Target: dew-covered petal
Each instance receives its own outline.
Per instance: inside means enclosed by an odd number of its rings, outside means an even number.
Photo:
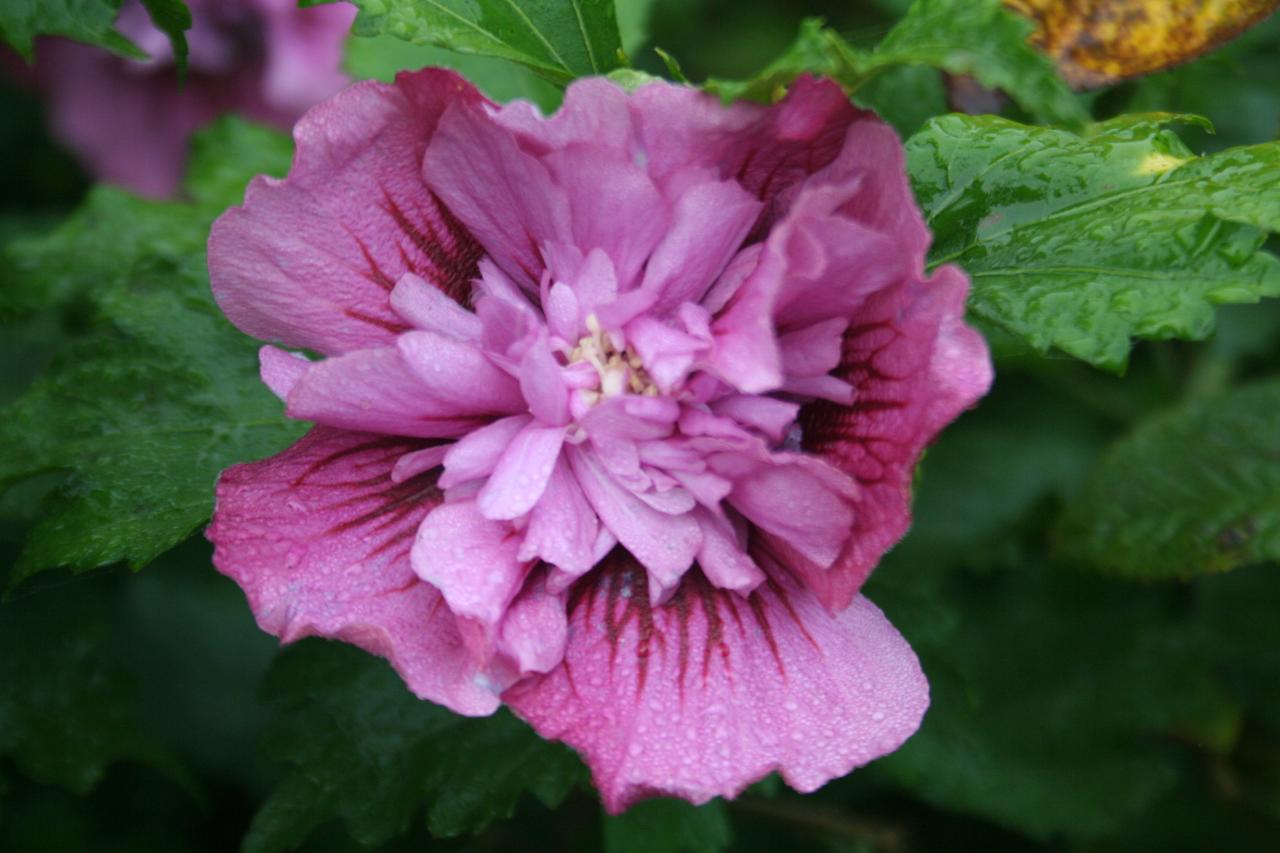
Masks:
[[[657,598],[674,585],[693,562],[701,542],[701,533],[696,521],[687,515],[669,515],[653,508],[619,485],[607,472],[592,451],[572,447],[567,453],[575,477],[601,521],[654,577],[652,594]]]
[[[288,177],[282,180],[260,177],[249,184],[244,204],[223,214],[212,226],[208,254],[211,284],[219,305],[236,326],[253,337],[328,354],[386,345],[408,325],[390,307],[389,295],[404,272],[412,272],[460,301],[468,295],[480,249],[470,233],[432,194],[421,178],[422,157],[447,106],[456,102],[476,103],[483,98],[475,88],[452,72],[432,69],[399,75],[395,84],[361,81],[310,111],[295,125],[296,156]]]
[[[438,505],[428,513],[419,527],[410,555],[413,569],[419,577],[440,591],[452,612],[457,616],[477,621],[487,632],[495,629],[509,605],[519,591],[529,566],[516,558],[520,538],[507,525],[487,519],[480,512],[474,501],[467,500]]]
[[[585,256],[595,249],[601,249],[612,262],[620,290],[632,288],[650,254],[668,232],[671,214],[668,203],[643,169],[619,157],[618,152],[600,150],[599,146],[576,142],[545,157],[545,161],[568,199],[573,243]]]
[[[852,529],[855,516],[850,496],[834,489],[809,465],[800,464],[805,458],[796,456],[793,465],[783,461],[772,464],[760,464],[750,473],[735,480],[728,502],[759,528],[786,541],[798,552],[817,565],[829,566],[840,556]],[[781,459],[790,454],[775,454]]]
[[[494,469],[503,453],[515,438],[532,420],[528,415],[514,415],[493,422],[470,432],[449,448],[444,458],[445,471],[440,478],[441,487],[450,488],[471,480],[489,475]]]
[[[765,396],[737,394],[723,397],[712,402],[709,407],[715,415],[731,419],[744,426],[759,430],[775,443],[781,443],[786,436],[790,427],[795,421],[800,406],[795,403]]]
[[[916,281],[871,297],[857,324],[845,333],[843,361],[835,374],[855,388],[853,405],[817,401],[801,411],[804,447],[845,472],[859,485],[859,495],[854,504],[854,525],[849,544],[836,566],[818,573],[801,564],[796,566],[825,605],[836,611],[848,604],[883,554],[906,532],[910,519],[911,484],[916,464],[924,447],[958,414],[976,402],[991,385],[992,369],[986,343],[978,333],[964,323],[964,301],[969,285],[963,273],[954,267],[942,267],[929,281]]]
[[[527,408],[518,382],[494,364],[480,348],[468,342],[427,331],[412,331],[397,338],[397,346],[404,359],[430,397],[458,413],[493,414],[515,413]]]
[[[520,593],[507,609],[500,626],[497,641],[497,652],[512,662],[515,677],[551,671],[562,662],[567,635],[566,597],[563,592],[553,593],[546,588],[546,571],[541,571],[527,579]]]
[[[398,348],[388,347],[353,352],[310,364],[306,373],[292,385],[287,402],[287,412],[290,417],[344,429],[405,436],[448,437],[463,435],[487,419],[486,414],[472,409],[461,411],[451,403],[439,400],[406,361]]]
[[[608,812],[618,813],[640,799],[674,795],[699,804],[718,796],[731,797],[775,770],[792,787],[804,793],[894,750],[917,729],[928,703],[928,687],[913,651],[874,605],[860,597],[838,616],[829,615],[809,592],[782,579],[760,586],[747,598],[710,586],[698,572],[690,573],[665,605],[651,607],[643,569],[617,550],[571,597],[570,636],[563,664],[548,675],[525,680],[505,692],[502,699],[544,736],[566,742],[585,757]]]
[[[477,507],[486,518],[507,520],[514,519],[530,511],[542,496],[559,457],[565,434],[565,427],[548,427],[534,423],[522,428],[503,452],[489,478],[477,496]]]
[[[539,421],[547,425],[562,426],[569,422],[569,389],[561,373],[561,367],[552,354],[544,332],[532,342],[522,358],[519,369],[519,385],[527,407]]]
[[[518,556],[522,560],[539,559],[554,566],[570,577],[576,578],[589,570],[597,558],[596,545],[600,531],[599,520],[569,467],[569,463],[561,456],[556,462],[541,499],[531,512]]]
[[[444,456],[452,446],[451,442],[443,441],[406,454],[397,460],[391,472],[390,476],[393,482],[399,483],[442,466]]]
[[[266,460],[234,466],[223,473],[218,483],[213,520],[205,535],[215,544],[214,565],[243,588],[260,628],[288,643],[311,635],[341,639],[388,659],[416,695],[468,715],[489,714],[497,708],[497,696],[475,683],[477,672],[439,592],[416,577],[408,555],[419,523],[442,499],[432,471],[395,483],[389,476],[395,461],[423,446],[418,440],[356,433],[317,427],[285,452]]]
[[[268,345],[259,349],[260,375],[263,381],[274,394],[282,400],[287,400],[289,393],[306,372],[311,363],[303,354],[293,353]]]
[[[702,545],[698,554],[698,565],[713,586],[747,595],[767,579],[746,550],[746,538],[726,516],[715,514],[705,509],[699,509],[696,514],[703,534]]]
[[[675,203],[673,222],[646,265],[642,288],[655,292],[657,296],[653,310],[659,317],[685,303],[700,300],[734,255],[760,214],[763,204],[734,180],[702,182],[682,194]]]
[[[479,104],[458,102],[446,110],[424,154],[422,170],[427,185],[454,212],[502,270],[524,288],[536,291],[543,266],[538,247],[545,241],[566,242],[570,236],[567,198],[540,161],[521,149],[512,135],[493,121]]]
[[[417,275],[406,273],[399,280],[390,295],[390,306],[407,323],[416,328],[465,341],[478,341],[482,328],[479,318],[441,290],[431,285]]]

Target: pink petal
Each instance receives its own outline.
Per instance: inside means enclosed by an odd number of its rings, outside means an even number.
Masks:
[[[840,364],[844,332],[850,323],[844,317],[833,317],[780,336],[778,342],[782,357],[783,367],[788,377],[803,376],[821,376],[831,372]]]
[[[544,159],[568,199],[573,243],[584,255],[599,248],[612,260],[620,290],[628,290],[632,287],[647,259],[668,231],[671,213],[667,203],[646,173],[628,160],[620,160],[616,152],[604,151],[592,144],[575,144],[552,153]]]
[[[557,150],[572,144],[588,142],[622,151],[632,142],[633,132],[628,94],[616,84],[602,77],[579,79],[569,86],[560,107],[552,117],[544,118],[537,108],[527,102],[515,101],[503,106],[496,111],[493,119],[521,137],[522,146],[531,151]]]
[[[508,414],[523,411],[526,407],[518,382],[493,364],[478,346],[431,332],[414,330],[397,338],[397,346],[405,361],[430,398],[454,413],[483,415]]]
[[[488,475],[494,470],[504,451],[516,437],[532,420],[528,415],[515,415],[497,421],[470,432],[450,447],[444,458],[445,473],[440,476],[440,486],[450,489],[459,484]]]
[[[397,460],[390,474],[391,480],[397,484],[442,466],[444,457],[453,445],[447,442],[443,442],[404,455]]]
[[[521,677],[534,673],[545,673],[554,669],[562,661],[567,638],[566,600],[564,594],[548,592],[545,582],[545,572],[540,572],[537,576],[531,577],[507,610],[499,630],[497,650],[513,661],[516,676]]]
[[[416,578],[409,561],[409,549],[419,522],[440,501],[440,492],[429,472],[395,484],[388,475],[397,459],[421,446],[418,441],[352,433],[318,427],[285,452],[263,461],[234,466],[221,474],[213,520],[205,535],[215,544],[214,565],[243,587],[260,627],[288,642],[312,635],[344,640],[388,659],[417,695],[471,716],[492,713],[498,698],[475,683],[476,671],[438,591]]]
[[[478,340],[482,328],[479,318],[443,292],[412,273],[405,273],[399,280],[390,295],[390,306],[406,322],[416,328],[465,341]]]
[[[598,518],[572,473],[566,460],[562,457],[557,460],[542,497],[531,513],[518,556],[522,560],[540,559],[556,567],[572,578],[582,575],[592,567],[596,560],[595,548],[600,529]]]
[[[693,562],[701,543],[701,532],[695,520],[686,515],[672,516],[652,508],[616,483],[593,454],[580,448],[573,448],[567,454],[573,472],[584,493],[602,522],[653,576],[655,599],[672,588]]]
[[[715,587],[746,595],[766,580],[765,575],[746,551],[746,537],[740,535],[728,518],[717,516],[702,508],[696,515],[704,537],[698,556],[698,564],[708,579]]]
[[[524,287],[535,290],[543,267],[539,246],[548,241],[565,242],[569,240],[569,211],[564,192],[554,184],[544,164],[520,149],[513,137],[473,102],[458,101],[445,112],[422,160],[422,171],[427,185],[462,221],[500,268]]]
[[[648,373],[663,393],[668,393],[685,377],[697,356],[707,348],[707,342],[670,326],[648,315],[636,318],[626,328],[627,338],[641,358]]]
[[[913,274],[921,276],[926,251],[930,242],[930,234],[923,220],[906,176],[904,148],[895,131],[872,113],[859,114],[845,132],[842,149],[835,159],[809,179],[812,186],[847,183],[851,177],[866,176],[867,179],[856,184],[856,191],[841,206],[841,214],[873,230],[888,236],[903,258],[911,260]]]
[[[290,417],[345,429],[405,436],[450,437],[464,434],[481,422],[474,411],[460,412],[452,405],[439,401],[406,362],[398,349],[393,347],[358,351],[312,363],[305,374],[292,385],[286,410]]]
[[[732,395],[718,399],[711,404],[711,411],[718,416],[732,419],[743,425],[759,430],[776,443],[782,443],[800,408],[797,404],[769,397],[750,395]]]
[[[690,574],[665,606],[650,607],[643,569],[618,552],[571,597],[570,638],[563,664],[549,675],[523,680],[503,694],[504,701],[546,738],[563,740],[584,755],[608,811],[616,813],[647,797],[677,796],[699,804],[718,796],[731,797],[775,770],[789,785],[804,793],[894,750],[916,730],[928,704],[928,686],[911,649],[875,606],[861,597],[839,616],[830,616],[804,589],[778,580],[760,587],[748,598],[711,587],[698,573]]]
[[[452,612],[457,616],[476,620],[488,630],[494,629],[519,591],[529,566],[516,558],[520,538],[508,525],[483,518],[473,500],[439,504],[428,513],[418,529],[411,553],[412,568],[419,577],[440,591]]]
[[[370,81],[356,84],[310,111],[295,127],[297,153],[289,176],[283,180],[256,178],[248,188],[244,206],[227,211],[212,227],[208,254],[212,288],[220,306],[241,330],[256,337],[328,354],[389,344],[406,326],[389,305],[388,295],[403,274],[411,271],[460,301],[468,295],[480,250],[467,229],[438,202],[421,179],[422,157],[448,104],[480,101],[480,93],[451,71],[428,70],[400,75],[393,86]]]
[[[562,426],[569,422],[569,397],[568,388],[561,374],[561,368],[550,350],[545,331],[532,341],[520,364],[519,385],[528,408],[539,421],[547,425]]]
[[[767,204],[756,230],[768,227],[779,212],[785,209],[798,186],[813,173],[829,164],[840,152],[849,123],[862,114],[852,106],[839,86],[830,81],[803,77],[795,81],[782,101],[767,108],[742,102],[727,107],[693,88],[658,84],[641,87],[631,98],[633,113],[650,174],[661,183],[679,171],[695,165],[715,168],[723,178],[736,178],[746,190]]]
[[[260,375],[263,381],[273,393],[283,401],[287,400],[289,393],[306,372],[312,363],[302,354],[288,352],[269,345],[259,349]]]
[[[728,502],[759,528],[780,538],[809,560],[821,566],[831,565],[840,556],[854,522],[854,512],[848,497],[833,490],[804,464],[763,464],[749,475],[736,481]],[[780,459],[787,454],[776,454]]]
[[[518,433],[503,452],[487,482],[477,495],[477,507],[485,518],[499,520],[514,519],[530,511],[542,496],[559,457],[565,434],[565,427],[547,427],[530,424]]]
[[[734,181],[716,181],[703,183],[688,190],[675,202],[674,221],[646,264],[642,288],[656,292],[659,296],[652,310],[659,315],[674,310],[683,303],[700,300],[734,255],[761,212],[763,204]]]
[[[570,286],[561,282],[556,282],[549,289],[543,305],[549,331],[569,344],[576,343],[582,333],[583,320],[577,297]]]
[[[760,394],[776,389],[782,382],[781,358],[777,347],[773,317],[774,302],[785,273],[785,265],[778,255],[766,250],[712,325],[715,343],[707,361],[716,374],[743,393]]]
[[[837,610],[847,605],[884,552],[904,534],[910,522],[911,482],[921,451],[945,425],[982,396],[991,384],[992,368],[984,339],[962,321],[968,282],[956,267],[942,267],[930,281],[913,281],[870,298],[855,327],[846,332],[842,365],[835,373],[855,387],[855,400],[849,407],[819,400],[801,411],[804,447],[849,474],[859,485],[860,497],[855,500],[853,532],[837,566],[816,574],[796,565],[827,607]]]

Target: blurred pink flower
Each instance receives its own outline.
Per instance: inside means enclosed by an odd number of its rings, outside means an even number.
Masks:
[[[653,82],[630,94],[603,78],[575,82],[550,120],[524,102],[496,108],[453,72],[425,69],[389,84],[361,83],[314,109],[296,126],[297,156],[286,180],[259,178],[213,228],[208,251],[214,293],[229,318],[247,334],[322,354],[318,362],[269,346],[261,351],[263,377],[294,417],[318,424],[300,443],[269,460],[231,467],[221,478],[210,536],[218,568],[243,586],[261,627],[288,642],[311,634],[347,640],[388,658],[415,693],[466,715],[490,714],[503,701],[547,737],[566,741],[584,755],[610,811],[659,793],[700,801],[734,794],[773,770],[804,792],[894,749],[916,729],[928,703],[928,687],[909,645],[858,590],[878,559],[908,528],[911,472],[925,443],[988,388],[992,373],[984,340],[962,321],[968,281],[954,266],[924,275],[928,235],[905,180],[902,144],[882,121],[853,107],[835,84],[802,78],[777,106],[726,105],[692,88]]]
[[[151,57],[145,61],[125,59],[98,48],[57,37],[38,40],[34,80],[46,97],[53,132],[95,177],[152,197],[170,197],[180,185],[190,134],[224,113],[235,112],[286,129],[310,107],[341,89],[348,82],[341,70],[342,48],[356,11],[347,3],[299,10],[296,0],[187,0],[194,24],[187,33],[189,60],[185,83],[180,85],[168,37],[155,28],[139,0],[125,0],[116,27]]]

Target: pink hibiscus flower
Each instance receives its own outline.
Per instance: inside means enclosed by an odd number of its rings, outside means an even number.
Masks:
[[[228,469],[219,483],[211,537],[217,567],[243,586],[261,627],[288,642],[311,634],[342,639],[388,658],[416,694],[466,715],[489,714],[504,702],[544,736],[565,741],[586,757],[608,810],[660,793],[698,801],[733,795],[773,770],[804,792],[894,749],[916,729],[928,703],[928,687],[910,647],[858,589],[885,550],[906,531],[912,469],[924,444],[987,389],[992,375],[984,340],[962,322],[967,279],[954,267],[924,276],[928,233],[912,201],[897,136],[873,115],[855,109],[835,84],[802,78],[777,106],[724,105],[692,88],[653,82],[629,94],[603,78],[576,82],[550,120],[524,102],[496,108],[453,72],[424,69],[389,84],[361,83],[313,110],[296,126],[297,156],[286,180],[259,178],[213,228],[208,253],[214,293],[225,312],[245,333],[324,355],[318,362],[268,346],[262,350],[262,376],[294,417],[318,424],[301,442],[273,458]]]
[[[357,10],[348,3],[300,10],[296,0],[188,0],[194,24],[187,34],[189,58],[186,80],[180,85],[169,38],[154,26],[139,0],[127,0],[121,8],[116,28],[151,57],[146,61],[125,59],[95,47],[56,37],[38,40],[34,80],[46,96],[52,130],[94,176],[151,197],[171,197],[180,185],[190,134],[224,113],[239,112],[257,120],[288,129],[309,107],[339,91],[348,81],[340,69],[343,45]]]

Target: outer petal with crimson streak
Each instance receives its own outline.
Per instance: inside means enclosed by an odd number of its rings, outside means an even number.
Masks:
[[[460,301],[467,297],[481,251],[470,234],[432,194],[420,178],[423,155],[447,106],[456,102],[475,103],[483,98],[473,86],[452,72],[435,69],[399,76],[394,86],[366,80],[309,111],[294,128],[297,153],[287,180],[258,177],[249,185],[244,204],[216,220],[209,241],[211,284],[220,307],[241,330],[253,336],[331,355],[356,349],[390,345],[409,325],[390,308],[388,296],[404,273],[414,273]]]
[[[585,756],[605,804],[614,814],[643,798],[668,794],[700,803],[717,796],[731,797],[775,769],[795,789],[805,792],[893,750],[915,731],[928,704],[928,687],[913,651],[873,604],[861,597],[840,615],[830,616],[810,593],[779,577],[746,597],[712,587],[699,573],[691,573],[666,605],[650,608],[644,570],[618,550],[574,590],[570,605],[570,637],[563,664],[547,675],[526,680],[507,691],[502,698],[543,736],[565,741]]]
[[[969,282],[956,267],[943,267],[928,282],[914,281],[870,297],[859,316],[859,323],[844,334],[842,363],[833,374],[853,384],[856,398],[850,407],[819,400],[801,411],[805,449],[816,453],[852,476],[862,492],[854,507],[854,532],[838,562],[826,571],[808,561],[781,539],[768,537],[766,549],[800,576],[826,607],[835,612],[849,603],[884,553],[904,535],[910,524],[911,482],[920,454],[942,428],[987,392],[993,376],[984,338],[963,322],[963,308]]]
[[[438,469],[395,483],[389,478],[393,464],[403,455],[423,448],[427,442],[316,427],[287,451],[269,459],[235,466],[223,473],[217,488],[217,511],[206,536],[216,544],[214,564],[243,588],[260,627],[287,643],[311,635],[345,640],[388,659],[416,694],[469,716],[494,712],[498,697],[478,685],[475,668],[439,591],[415,576],[408,557],[419,523],[442,499],[435,482]]]

